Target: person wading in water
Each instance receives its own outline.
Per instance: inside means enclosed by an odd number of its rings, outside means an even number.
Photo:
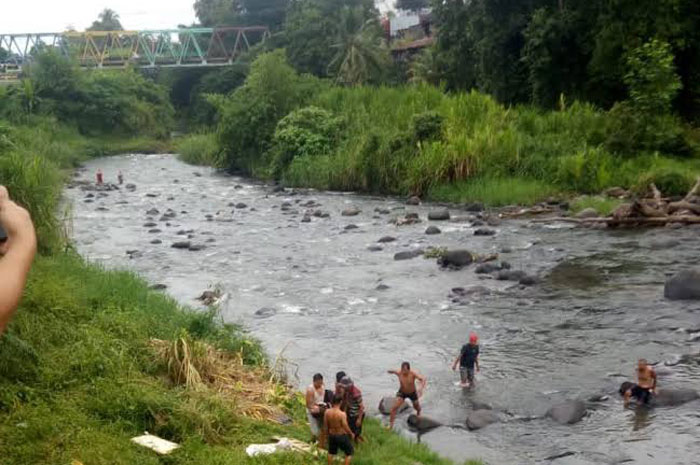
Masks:
[[[624,392],[624,405],[628,406],[631,397],[634,397],[641,405],[648,405],[652,398],[652,396],[656,394],[657,382],[657,376],[651,365],[650,367],[645,359],[639,359],[636,372],[637,378],[637,382]]]
[[[453,372],[459,364],[460,370],[460,377],[461,381],[460,385],[465,388],[470,387],[474,385],[474,377],[475,367],[477,372],[479,372],[480,368],[478,357],[479,357],[479,351],[478,338],[475,333],[471,333],[469,337],[469,343],[462,346],[459,356],[455,360],[452,365]]]
[[[427,379],[421,375],[411,370],[410,362],[403,362],[399,371],[389,369],[388,373],[396,375],[399,379],[400,385],[399,390],[396,395],[396,401],[390,412],[390,429],[393,429],[394,424],[397,411],[406,399],[410,399],[418,417],[421,415],[421,406],[419,400],[427,384]],[[415,384],[416,380],[420,381],[420,386],[417,390]]]

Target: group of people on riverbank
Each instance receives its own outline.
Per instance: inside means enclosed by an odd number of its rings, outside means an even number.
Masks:
[[[345,454],[345,465],[349,464],[354,453],[354,445],[363,442],[362,427],[366,412],[361,391],[344,371],[338,371],[336,375],[335,390],[326,389],[323,376],[320,372],[314,375],[312,384],[308,386],[305,393],[307,413],[312,435],[321,447],[327,447],[329,465],[333,462],[335,456],[341,451]],[[412,369],[409,362],[403,362],[399,370],[388,370],[388,374],[397,376],[400,385],[390,412],[390,423],[389,428],[393,429],[397,412],[407,399],[411,401],[418,417],[420,417],[422,410],[420,400],[427,385],[427,378]],[[463,345],[452,365],[453,370],[460,368],[460,385],[465,388],[473,387],[475,380],[474,372],[480,369],[478,360],[479,354],[478,336],[471,332],[468,344]]]

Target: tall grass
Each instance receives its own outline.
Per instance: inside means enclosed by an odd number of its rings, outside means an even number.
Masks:
[[[428,198],[439,201],[458,203],[481,202],[490,206],[496,206],[533,204],[547,199],[560,193],[556,187],[541,181],[522,178],[489,178],[479,177],[471,180],[435,186],[428,193]]]
[[[206,165],[215,166],[219,157],[218,154],[220,150],[214,134],[202,133],[204,134],[194,134],[183,137],[175,141],[175,150],[182,161],[194,165]]]

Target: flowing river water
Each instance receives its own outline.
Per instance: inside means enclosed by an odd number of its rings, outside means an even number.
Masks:
[[[490,404],[502,420],[474,433],[458,427],[438,428],[419,439],[443,455],[459,461],[479,457],[491,464],[662,464],[700,463],[700,402],[647,412],[625,409],[615,392],[621,381],[632,378],[637,358],[644,357],[656,363],[661,387],[700,388],[700,346],[700,303],[664,300],[663,284],[668,274],[697,265],[700,246],[697,228],[614,231],[573,228],[569,225],[509,220],[496,225],[496,236],[475,236],[472,221],[427,222],[426,217],[433,205],[409,206],[396,199],[301,190],[273,193],[271,187],[184,164],[171,155],[127,155],[91,161],[75,178],[92,181],[98,167],[110,182],[120,169],[136,190],[123,189],[91,197],[78,186],[65,191],[71,206],[73,239],[83,256],[111,267],[135,270],[153,283],[166,284],[168,293],[183,303],[198,306],[195,297],[216,284],[226,293],[220,308],[225,320],[242,324],[263,342],[272,359],[282,351],[303,387],[309,384],[312,373],[322,372],[330,385],[335,372],[342,369],[354,378],[373,414],[381,397],[395,393],[398,380],[385,372],[407,360],[430,380],[423,401],[425,414],[448,425],[461,425],[475,401]],[[458,271],[441,270],[434,259],[394,260],[394,253],[429,246],[468,249],[480,254],[503,252],[499,258],[541,279],[529,288],[475,274],[473,265]],[[476,390],[462,393],[449,366],[472,329],[480,335],[482,369]],[[610,399],[591,404],[588,415],[578,424],[563,426],[541,417],[550,406],[565,399],[584,398],[607,393]],[[405,226],[389,225],[390,217],[416,211],[424,222]],[[300,222],[310,199],[331,216]],[[207,248],[196,252],[172,248],[171,243],[188,239]],[[451,288],[488,287],[461,299],[450,298]],[[343,217],[340,211],[354,206],[362,211],[355,217]],[[425,235],[428,224],[440,226],[440,235]],[[158,220],[168,208],[177,213],[175,218]],[[377,244],[382,236],[395,236],[395,242]],[[367,247],[380,245],[383,250],[371,252]],[[469,214],[453,210],[453,216]]]

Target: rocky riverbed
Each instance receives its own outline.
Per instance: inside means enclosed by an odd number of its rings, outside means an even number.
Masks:
[[[303,387],[318,370],[330,379],[339,368],[348,372],[363,391],[373,413],[381,398],[396,391],[396,380],[385,372],[406,360],[430,379],[424,400],[425,414],[444,425],[420,436],[420,440],[452,459],[481,457],[493,464],[553,463],[557,464],[696,463],[700,447],[698,402],[649,411],[625,410],[615,393],[621,382],[632,377],[636,359],[643,356],[657,364],[661,387],[698,389],[700,380],[700,301],[666,301],[663,284],[671,274],[697,266],[700,251],[699,228],[611,231],[519,220],[502,221],[472,205],[470,211],[426,205],[407,205],[404,200],[299,190],[287,191],[184,164],[166,155],[131,155],[93,161],[76,174],[74,185],[65,191],[72,211],[72,235],[81,254],[111,267],[135,270],[185,304],[202,305],[196,298],[206,289],[221,291],[220,307],[225,320],[244,324],[263,341],[273,359],[281,352]],[[482,368],[475,391],[462,392],[449,365],[472,329],[480,334]],[[95,191],[90,184],[99,166],[109,182],[121,169],[127,182],[123,186]],[[409,411],[396,422],[406,425]]]

